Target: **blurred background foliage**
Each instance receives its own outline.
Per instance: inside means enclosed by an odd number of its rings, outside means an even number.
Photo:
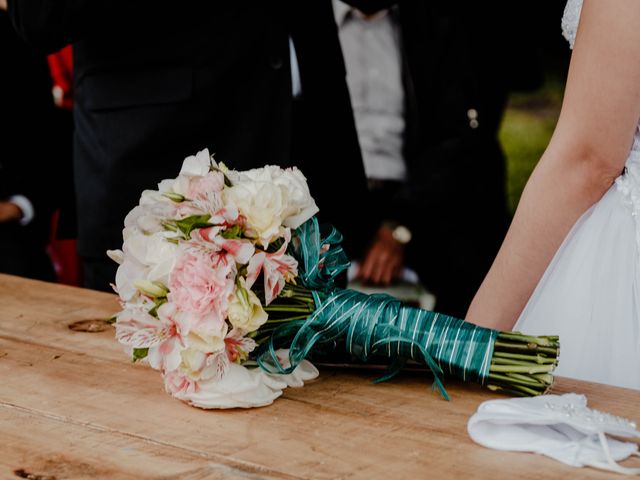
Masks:
[[[499,135],[507,160],[507,179],[506,192],[509,206],[512,214],[514,212],[522,191],[531,172],[543,153],[551,137],[559,114],[564,85],[564,80],[556,76],[547,78],[543,87],[534,92],[513,94],[510,99],[509,104],[504,116]]]
[[[565,4],[556,0],[541,0],[532,11],[536,13],[531,19],[535,24],[533,29],[538,51],[537,61],[544,73],[544,84],[535,91],[512,93],[500,128],[499,137],[507,158],[507,180],[506,191],[510,210],[514,212],[523,189],[530,174],[546,148],[554,129],[560,110],[570,55],[571,51],[561,33],[560,22]]]

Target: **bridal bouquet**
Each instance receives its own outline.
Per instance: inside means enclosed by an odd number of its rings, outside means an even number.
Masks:
[[[434,373],[435,384],[447,399],[441,376],[446,373],[515,395],[538,395],[551,386],[559,348],[557,337],[532,337],[482,328],[451,317],[406,306],[386,295],[367,295],[335,287],[334,278],[349,266],[340,244],[342,236],[333,228],[322,229],[314,217],[318,210],[300,170],[272,166],[237,172],[215,162],[206,149],[185,159],[178,178],[162,181],[156,190],[143,191],[139,204],[125,218],[123,249],[107,252],[119,265],[114,287],[120,298],[122,310],[116,317],[116,336],[135,361],[144,361],[161,373],[166,390],[175,397],[203,408],[251,407],[270,404],[286,386],[299,386],[319,373],[306,359],[313,347],[341,344],[353,355],[365,360],[373,354],[387,357],[391,366],[382,380],[392,377],[409,360],[425,363]]]

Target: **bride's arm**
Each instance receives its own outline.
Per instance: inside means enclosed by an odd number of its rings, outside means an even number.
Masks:
[[[495,261],[473,301],[467,315],[467,320],[480,325],[506,330],[512,328],[549,263],[570,229],[582,214],[603,196],[623,169],[640,115],[640,2],[636,0],[585,0],[569,72],[565,95],[559,120],[549,145],[526,185],[511,226]]]

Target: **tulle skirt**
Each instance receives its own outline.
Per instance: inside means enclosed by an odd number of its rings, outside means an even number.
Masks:
[[[629,191],[622,185],[613,185],[604,197],[582,216],[573,228],[556,254],[516,324],[514,330],[536,335],[555,334],[560,336],[561,349],[557,375],[640,390],[640,278],[637,217],[633,213]]]

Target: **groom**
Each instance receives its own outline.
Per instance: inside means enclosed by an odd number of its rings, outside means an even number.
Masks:
[[[352,219],[366,217],[366,183],[345,80],[345,72],[330,2],[248,0],[228,2],[152,2],[148,0],[9,0],[9,12],[15,27],[27,42],[48,53],[73,42],[75,59],[75,172],[78,208],[79,252],[85,262],[85,284],[90,288],[108,289],[115,276],[115,266],[106,258],[105,251],[122,245],[121,231],[126,213],[135,206],[143,189],[154,188],[161,179],[175,177],[183,158],[207,146],[217,159],[238,170],[270,164],[299,166],[308,178],[312,193],[321,210],[321,219],[335,224],[344,234],[350,256],[359,254],[369,236],[367,223],[357,225]]]
[[[345,57],[354,111],[371,192],[380,226],[360,270],[361,280],[386,284],[406,266],[416,270],[421,280],[436,296],[436,310],[462,318],[474,294],[490,266],[504,236],[508,223],[505,193],[505,160],[497,139],[497,130],[510,89],[534,86],[539,78],[531,53],[533,36],[526,31],[526,21],[518,12],[520,2],[434,2],[427,0],[334,0],[334,8]]]

